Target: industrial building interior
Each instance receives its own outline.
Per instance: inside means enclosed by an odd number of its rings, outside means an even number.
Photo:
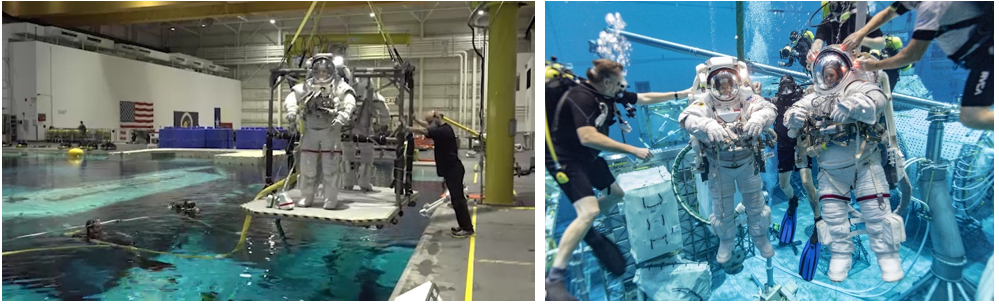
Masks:
[[[534,279],[534,16],[534,2],[272,1],[227,2],[123,1],[4,1],[3,6],[3,300],[534,300]],[[430,111],[453,130],[464,174],[463,184],[475,233],[466,238],[454,238],[455,215],[452,196],[438,172],[433,140],[413,131]],[[340,130],[341,116],[325,129],[350,144],[316,152],[304,146],[314,128],[301,126],[309,118],[284,102],[296,99],[308,115],[346,115],[354,122]],[[337,73],[331,83],[349,85],[355,99],[334,97],[315,84],[323,77],[316,62],[331,62]],[[316,197],[336,206],[284,208],[319,181]],[[380,97],[387,112],[357,121]],[[303,99],[292,87],[300,83],[317,92]],[[334,156],[319,158],[310,164],[306,152]],[[358,136],[359,125],[372,133]],[[332,101],[314,106],[306,100]]]

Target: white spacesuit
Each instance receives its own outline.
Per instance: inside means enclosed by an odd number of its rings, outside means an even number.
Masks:
[[[350,118],[355,106],[354,88],[337,76],[337,68],[331,54],[318,54],[307,61],[308,76],[305,82],[294,86],[285,99],[286,118],[292,125],[297,125],[297,118],[301,117],[304,127],[301,142],[301,177],[300,187],[302,195],[297,207],[310,207],[313,203],[318,185],[316,181],[318,165],[322,164],[323,204],[324,209],[335,209],[337,205],[337,197],[340,187],[338,179],[340,174],[341,156],[341,128]]]
[[[816,224],[821,242],[830,246],[831,256],[828,275],[830,280],[836,282],[845,280],[852,265],[852,254],[855,249],[851,237],[849,215],[852,190],[860,209],[869,237],[871,250],[876,254],[884,282],[900,281],[903,276],[898,252],[905,233],[901,218],[892,212],[889,201],[890,192],[882,164],[881,150],[878,146],[887,130],[883,120],[887,98],[881,87],[876,84],[877,78],[875,74],[854,69],[852,56],[844,52],[834,45],[823,49],[814,62],[812,76],[816,91],[806,95],[786,112],[784,122],[789,130],[789,135],[798,134],[807,140],[807,151],[797,151],[816,157],[819,169],[818,190],[823,219]]]
[[[742,195],[748,220],[749,232],[762,257],[772,257],[774,253],[767,231],[771,222],[769,207],[765,205],[756,154],[760,152],[753,145],[760,137],[765,127],[771,125],[776,117],[776,107],[754,93],[749,86],[744,64],[728,57],[714,57],[698,67],[698,79],[707,84],[710,91],[693,95],[692,102],[679,116],[679,123],[696,139],[703,143],[702,154],[710,166],[708,170],[709,186],[713,210],[709,218],[715,234],[721,239],[716,259],[720,263],[726,263],[730,258],[735,242],[737,227],[733,197],[737,186]]]
[[[344,189],[352,190],[356,184],[364,192],[374,191],[370,180],[373,173],[374,143],[368,140],[369,136],[376,135],[377,131],[390,120],[390,113],[383,96],[375,92],[375,89],[369,78],[359,78],[355,83],[354,88],[357,93],[357,103],[353,114],[353,118],[348,127],[348,139],[344,143],[344,154],[347,160],[357,172],[345,174]],[[373,120],[377,118],[377,123]]]

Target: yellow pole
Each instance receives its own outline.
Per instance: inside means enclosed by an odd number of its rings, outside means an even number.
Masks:
[[[516,26],[518,5],[514,2],[490,2],[489,21],[489,35],[487,56],[488,64],[488,102],[486,121],[486,166],[484,204],[513,205],[513,138],[516,124],[514,118],[515,95],[516,47],[517,43]]]

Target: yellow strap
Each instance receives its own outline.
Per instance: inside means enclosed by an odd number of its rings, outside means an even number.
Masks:
[[[554,146],[551,137],[548,125],[547,118],[547,114],[546,112],[545,121],[545,133],[547,145],[550,155],[555,163],[555,167],[559,168],[560,166],[558,162],[556,154],[554,150]]]
[[[377,12],[373,5],[372,1],[368,1],[369,7],[374,15],[378,28],[379,33],[382,37],[385,42],[390,45],[394,45],[391,40],[391,36],[385,33],[383,24],[379,14]]]

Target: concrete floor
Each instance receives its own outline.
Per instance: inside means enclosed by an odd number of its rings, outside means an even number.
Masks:
[[[472,206],[473,224],[476,228],[476,236],[466,239],[455,239],[450,236],[450,228],[456,226],[453,209],[446,206],[436,210],[390,299],[429,281],[435,283],[439,289],[442,300],[449,301],[477,300],[488,301],[534,301],[535,287],[535,245],[534,174],[527,176],[514,178],[515,201],[516,207],[501,207],[481,205]],[[478,184],[472,184],[473,168],[478,159],[466,159],[462,150],[462,159],[466,169],[466,183],[471,193],[477,193]],[[525,167],[529,166],[531,152],[522,152],[515,156],[518,163]]]

